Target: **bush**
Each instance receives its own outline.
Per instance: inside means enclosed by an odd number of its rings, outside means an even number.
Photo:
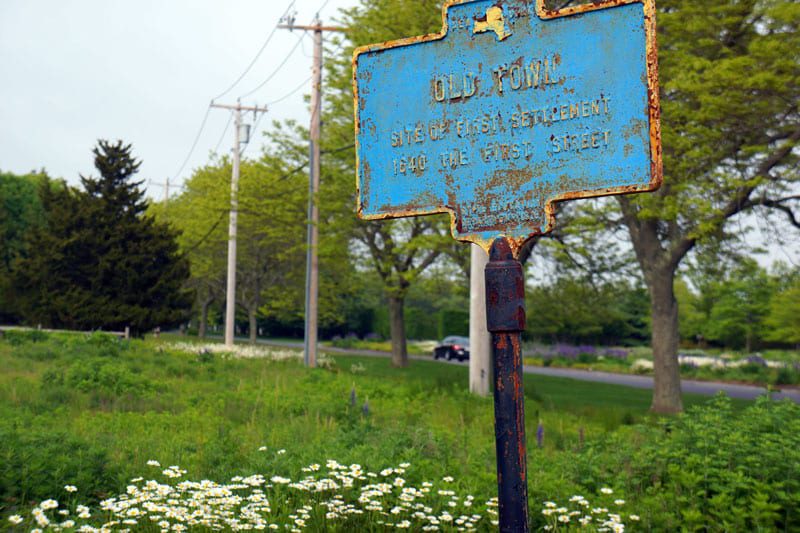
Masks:
[[[638,494],[641,499],[640,513],[655,530],[700,529],[709,531],[795,530],[800,527],[800,406],[790,401],[776,402],[763,398],[741,412],[735,412],[728,397],[718,397],[707,405],[693,409],[676,419],[663,422],[656,428],[641,428],[643,441],[632,450],[632,439],[619,440],[615,444],[623,455],[617,455],[619,472],[628,472],[618,480],[625,485],[628,493]]]
[[[739,411],[735,410],[730,399],[720,396],[700,407],[694,408],[676,418],[619,429],[609,435],[588,439],[582,449],[544,457],[534,456],[531,464],[538,465],[529,487],[532,510],[548,499],[566,499],[572,494],[592,495],[606,484],[627,502],[629,511],[640,516],[642,529],[653,531],[800,531],[800,406],[787,400],[778,402],[763,398],[751,406]],[[546,518],[532,514],[535,527],[546,525]]]
[[[793,385],[800,384],[800,373],[795,370],[785,367],[778,369],[775,377],[774,384],[777,385]]]
[[[16,423],[6,423],[0,430],[0,493],[4,502],[13,507],[49,498],[67,499],[68,495],[63,488],[67,483],[80,487],[80,494],[85,498],[94,499],[117,487],[118,470],[110,463],[106,450],[65,432],[42,429],[31,430]]]
[[[31,343],[41,342],[47,339],[48,337],[47,333],[37,330],[2,330],[3,335],[3,339],[13,346],[18,346]]]

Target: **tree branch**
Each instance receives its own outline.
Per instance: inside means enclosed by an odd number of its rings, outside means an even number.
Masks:
[[[753,176],[765,176],[787,156],[792,153],[797,143],[800,139],[800,128],[797,128],[788,139],[774,153],[760,164]],[[716,221],[721,226],[726,220],[748,208],[750,203],[749,197],[758,186],[758,184],[741,187],[734,196],[722,210]],[[698,235],[687,235],[673,247],[670,257],[670,263],[676,268],[682,259],[696,244],[698,239]]]
[[[778,199],[771,199],[763,198],[752,201],[748,203],[748,207],[762,206],[781,211],[786,214],[791,224],[800,229],[800,221],[795,214],[794,210],[789,206],[783,203],[793,200],[800,200],[800,195],[794,195]]]

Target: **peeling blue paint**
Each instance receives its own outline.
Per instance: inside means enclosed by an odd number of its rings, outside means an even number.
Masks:
[[[484,0],[450,5],[446,11],[446,34],[357,49],[354,62],[360,216],[367,218],[383,218],[448,211],[453,212],[453,236],[487,245],[499,236],[520,239],[548,231],[552,227],[553,200],[651,190],[660,184],[660,148],[658,144],[658,115],[654,60],[648,63],[650,41],[647,2],[622,5],[546,20],[539,17],[533,3],[520,0],[496,3]]]

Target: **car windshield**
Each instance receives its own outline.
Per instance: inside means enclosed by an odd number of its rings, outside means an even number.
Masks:
[[[449,345],[459,345],[469,349],[469,337],[454,336],[450,336],[445,338],[442,342],[442,344]]]

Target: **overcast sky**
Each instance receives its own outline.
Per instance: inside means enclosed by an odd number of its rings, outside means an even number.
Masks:
[[[98,139],[120,139],[133,144],[135,156],[143,161],[140,177],[155,183],[187,179],[193,168],[206,164],[211,150],[229,151],[232,143],[231,128],[221,138],[231,112],[212,109],[195,149],[180,173],[211,99],[226,91],[250,64],[291,2],[285,0],[0,0],[0,170],[22,173],[45,167],[49,174],[76,184],[80,173],[94,174],[91,150]],[[246,104],[274,102],[293,90],[310,77],[312,43],[308,34],[283,67],[276,71],[302,33],[277,30],[247,76],[217,101],[231,104],[275,73],[273,78],[260,89],[242,100]],[[755,245],[769,242],[769,254],[759,259],[766,264],[778,259],[800,264],[800,245],[793,232],[782,245],[774,240],[775,232],[762,221],[751,216],[745,224],[756,228],[748,240]],[[294,4],[298,24],[309,23],[319,10],[323,22],[333,22],[340,8],[356,5],[356,0],[297,0]],[[310,92],[308,81],[297,93],[272,106],[258,129],[262,130],[271,120],[291,118],[307,122],[309,113],[302,97]],[[247,153],[258,154],[262,133],[255,132]],[[151,184],[148,193],[161,199],[164,188]]]
[[[283,0],[0,0],[0,170],[23,173],[44,167],[50,175],[77,183],[79,173],[94,173],[91,150],[98,139],[120,139],[133,144],[135,156],[143,161],[140,177],[162,184],[166,177],[186,179],[193,168],[208,162],[209,152],[218,144],[231,112],[213,109],[192,156],[178,177],[178,171],[189,152],[210,100],[229,88],[251,62],[291,2]],[[247,104],[264,104],[278,99],[304,84],[294,95],[270,107],[270,113],[261,121],[260,130],[272,120],[288,118],[308,121],[308,112],[302,96],[310,91],[310,82],[302,83],[310,76],[312,44],[309,34],[287,62],[264,87],[241,101]],[[227,104],[258,86],[280,65],[303,32],[278,29],[248,75],[218,101]],[[340,8],[354,5],[356,0],[296,0],[297,24],[309,24],[319,10],[323,22],[333,22]],[[229,127],[219,151],[230,150],[233,133]],[[259,153],[260,132],[248,149],[249,154]],[[163,189],[152,185],[150,194],[161,197]]]

